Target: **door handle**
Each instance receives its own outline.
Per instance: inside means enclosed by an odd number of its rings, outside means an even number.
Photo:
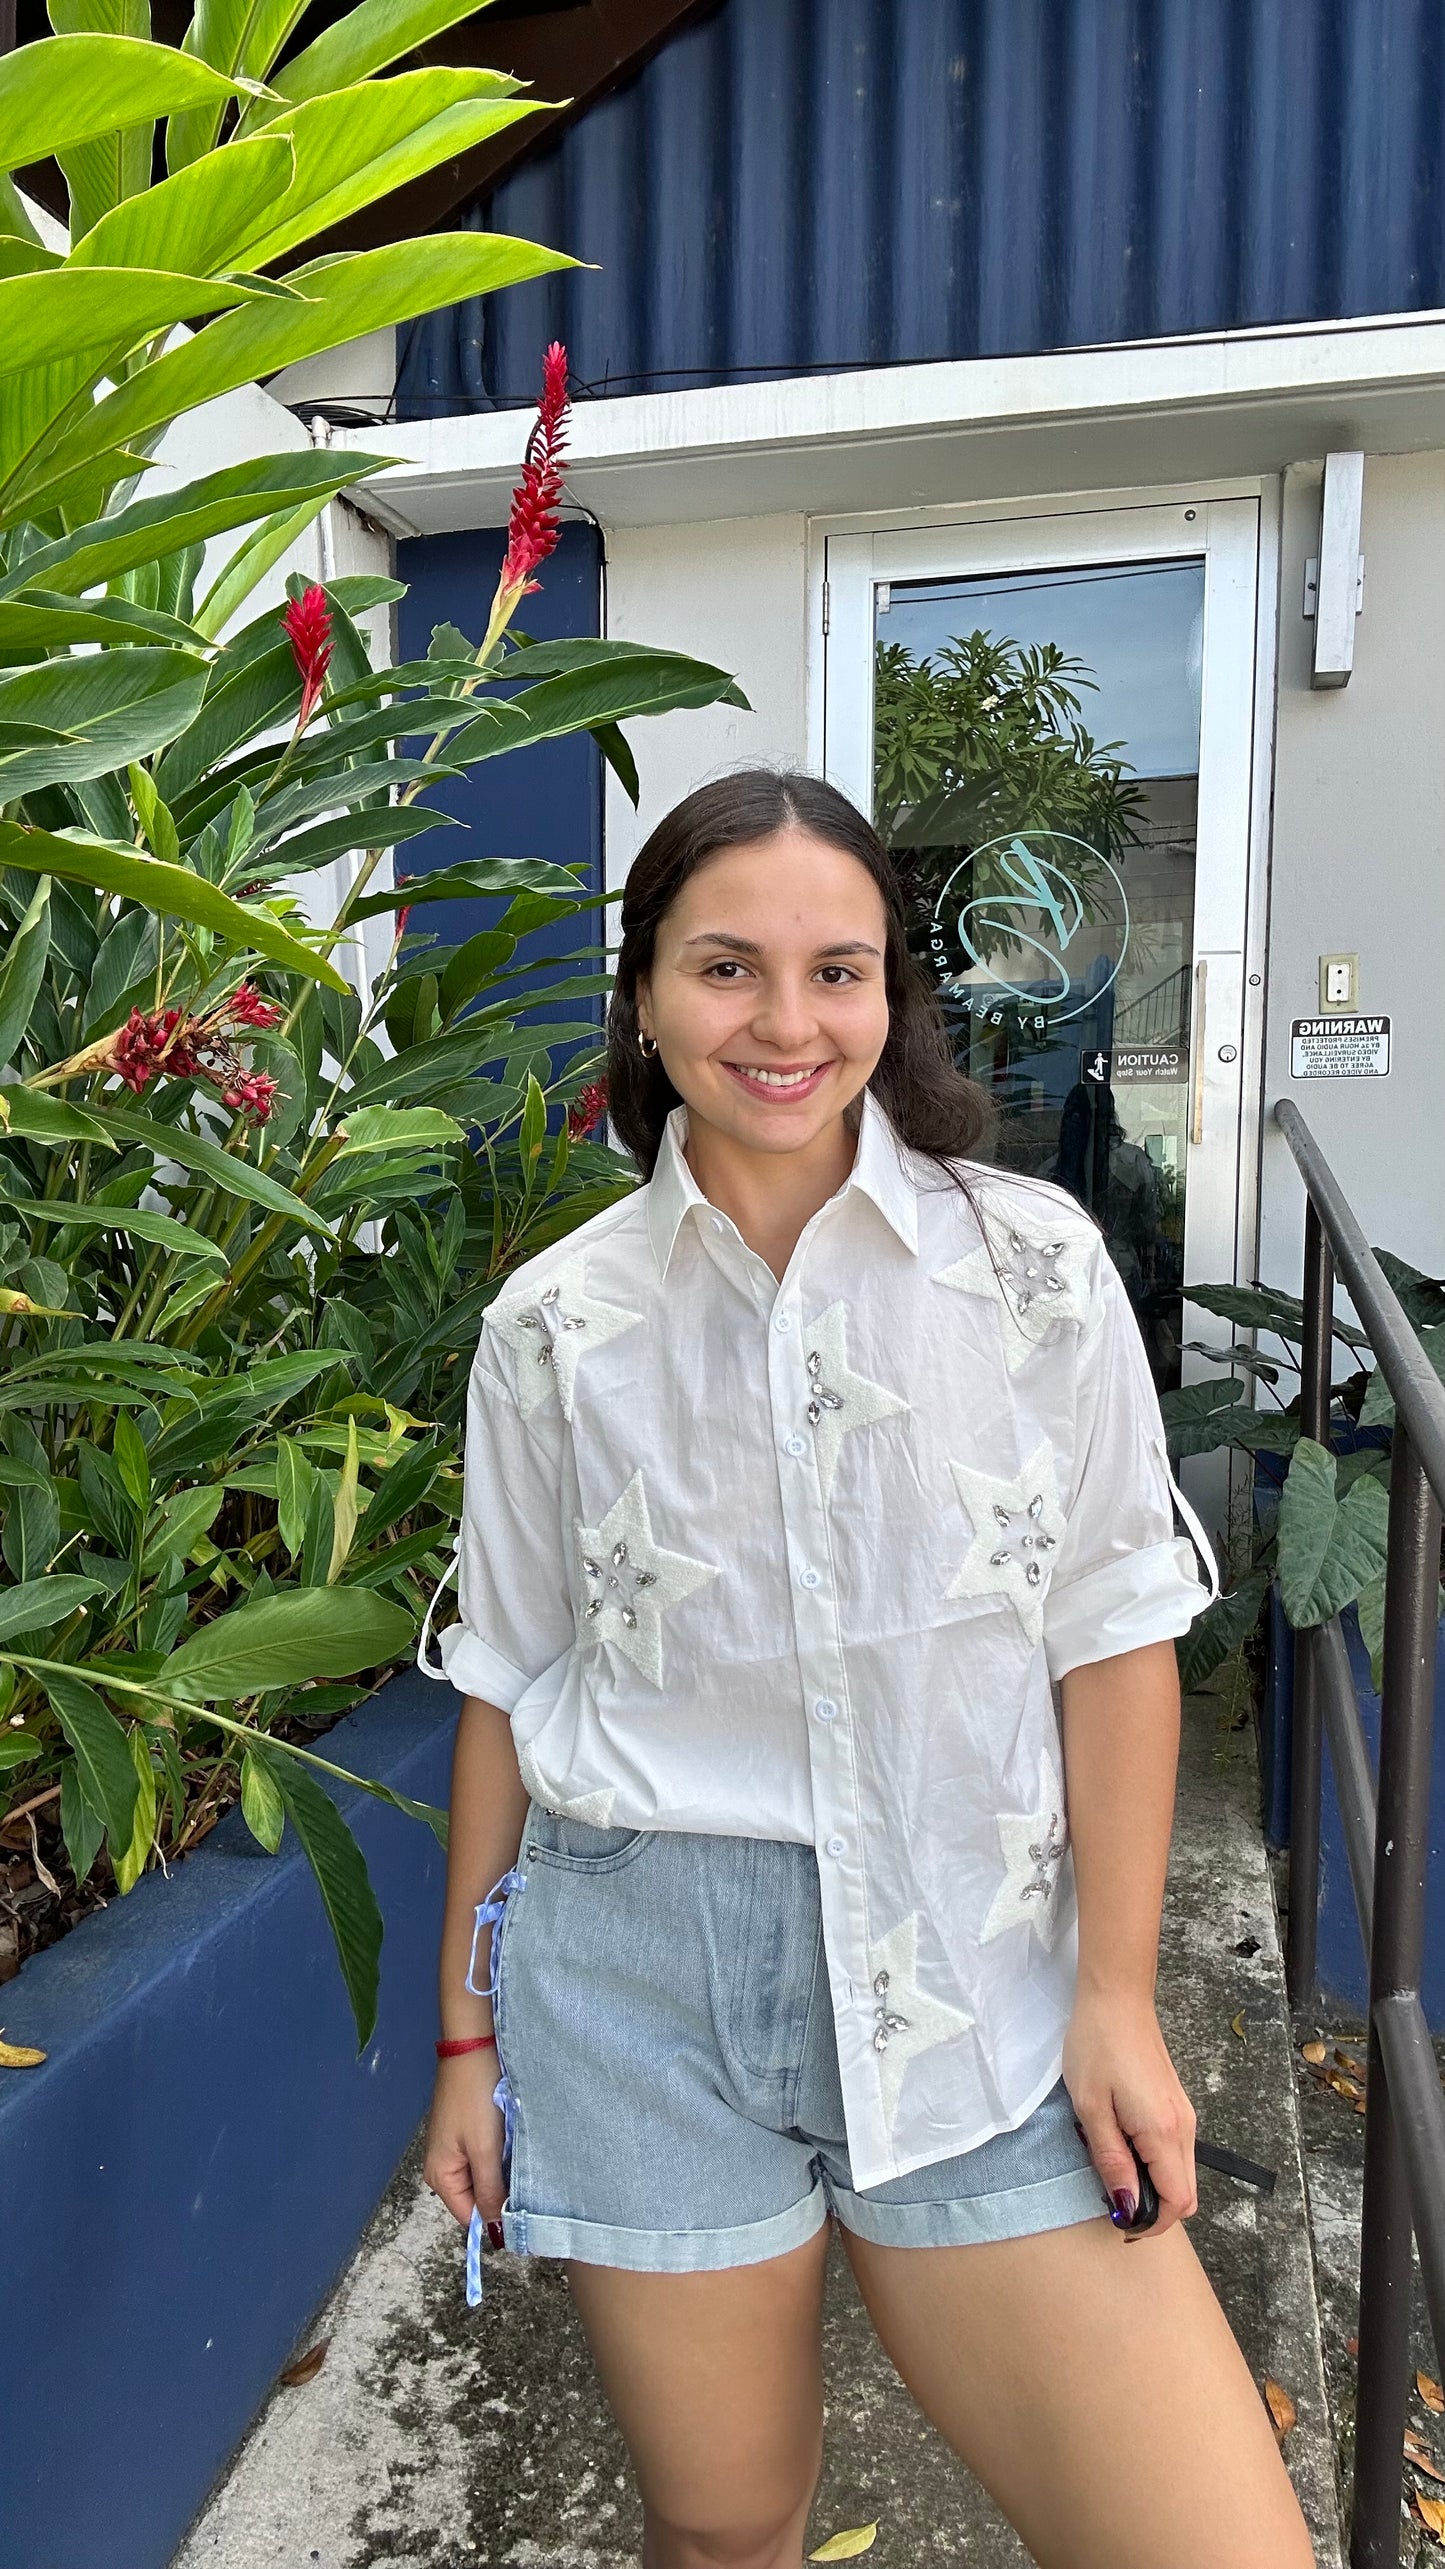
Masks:
[[[1194,975],[1194,1051],[1191,1081],[1191,1106],[1190,1143],[1195,1146],[1202,1144],[1204,1121],[1204,1082],[1208,959],[1201,958],[1196,964]]]

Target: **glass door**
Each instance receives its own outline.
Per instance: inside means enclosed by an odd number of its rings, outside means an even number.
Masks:
[[[1134,1303],[1161,1389],[1197,1370],[1184,1360],[1186,1280],[1234,1274],[1253,669],[1256,504],[1236,501],[829,538],[825,771],[872,814],[905,876],[913,949],[936,983],[959,1061],[995,1101],[996,1159],[1064,1186],[1098,1218]]]

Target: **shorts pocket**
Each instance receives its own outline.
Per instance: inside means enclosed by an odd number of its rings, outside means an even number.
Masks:
[[[549,1810],[534,1802],[529,1808],[522,1844],[523,1860],[575,1873],[598,1874],[622,1870],[640,1854],[655,1832],[627,1827],[598,1827]]]

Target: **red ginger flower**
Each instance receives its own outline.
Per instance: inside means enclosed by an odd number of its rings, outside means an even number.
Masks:
[[[281,619],[302,681],[302,697],[296,730],[304,729],[322,696],[332,651],[330,612],[324,588],[312,584],[299,600],[290,600]]]
[[[603,1078],[584,1085],[569,1109],[567,1123],[569,1140],[585,1139],[600,1122],[607,1109],[607,1081]]]
[[[243,1111],[254,1124],[267,1122],[274,1110],[279,1083],[268,1074],[251,1072],[238,1074],[223,1094],[222,1103],[231,1109]]]
[[[507,550],[502,566],[492,621],[496,625],[498,609],[505,605],[504,622],[519,598],[541,585],[530,576],[555,549],[559,536],[558,512],[562,495],[568,367],[565,346],[553,341],[545,352],[543,394],[525,452],[522,476],[512,495]]]
[[[226,1013],[239,1024],[263,1031],[272,1029],[281,1022],[282,1011],[280,1007],[263,999],[251,983],[243,981],[226,1005]]]

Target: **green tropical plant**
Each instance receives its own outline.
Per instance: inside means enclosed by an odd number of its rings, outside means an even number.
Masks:
[[[1275,1341],[1270,1350],[1189,1342],[1192,1349],[1234,1369],[1162,1396],[1170,1450],[1177,1458],[1232,1447],[1264,1463],[1265,1485],[1254,1507],[1235,1581],[1178,1645],[1185,1684],[1198,1684],[1252,1633],[1273,1581],[1292,1629],[1309,1629],[1354,1604],[1370,1656],[1374,1683],[1380,1685],[1393,1402],[1378,1368],[1361,1362],[1333,1387],[1331,1438],[1327,1446],[1302,1434],[1300,1389],[1283,1398],[1279,1384],[1300,1370],[1305,1318],[1299,1299],[1268,1286],[1190,1286],[1188,1300],[1236,1329]],[[1432,1279],[1389,1251],[1374,1252],[1438,1374],[1445,1380],[1445,1279]],[[1369,1352],[1368,1336],[1357,1325],[1335,1316],[1334,1339],[1359,1361]],[[1253,1407],[1247,1395],[1250,1377],[1263,1385],[1274,1407]]]
[[[460,858],[394,890],[381,879],[387,853],[448,822],[428,791],[507,751],[586,729],[635,793],[626,719],[740,696],[724,672],[637,645],[527,642],[512,619],[556,533],[566,361],[557,350],[482,641],[443,626],[423,662],[373,669],[356,618],[402,594],[391,580],[292,581],[288,611],[234,624],[249,595],[336,491],[373,460],[308,452],[241,462],[154,497],[136,482],[163,429],[189,406],[362,331],[566,262],[533,245],[455,234],[277,271],[312,235],[528,108],[492,73],[376,74],[466,10],[451,0],[369,0],[276,71],[300,6],[258,13],[204,0],[181,50],[149,43],[140,17],[55,3],[57,35],[0,60],[0,149],[10,170],[56,154],[71,190],[70,254],[44,250],[10,179],[0,187],[0,555],[0,1799],[29,1834],[58,1811],[62,1855],[80,1884],[103,1858],[119,1891],[195,1842],[236,1780],[251,1832],[273,1850],[289,1818],[322,1890],[362,2044],[374,2026],[381,1923],[360,1851],[322,1785],[317,1733],[409,1648],[457,1518],[465,1364],[483,1308],[511,1267],[626,1185],[616,1157],[591,1140],[596,1091],[560,1111],[596,1061],[596,942],[538,963],[528,932],[597,909],[577,867]],[[340,969],[359,919],[392,916],[389,962],[364,999]],[[486,901],[489,923],[452,948],[410,925],[433,902]],[[360,859],[340,907],[318,923],[304,897],[338,854]],[[203,568],[213,538],[250,527],[216,577]],[[359,1777],[365,1788],[445,1832],[444,1816]],[[152,186],[152,126],[164,119],[167,178]]]
[[[875,651],[875,822],[899,864],[909,893],[910,937],[920,955],[926,954],[930,918],[939,891],[966,854],[1021,832],[1046,828],[1081,841],[1070,875],[1087,905],[1090,887],[1086,850],[1114,859],[1131,840],[1144,797],[1112,744],[1097,744],[1082,722],[1082,690],[1096,685],[1084,664],[1051,644],[1024,646],[979,630],[918,658],[900,644],[880,642]],[[1007,849],[1001,844],[997,865],[980,867],[970,893],[982,906],[976,933],[1007,941],[986,923],[1018,890],[1006,873]]]

